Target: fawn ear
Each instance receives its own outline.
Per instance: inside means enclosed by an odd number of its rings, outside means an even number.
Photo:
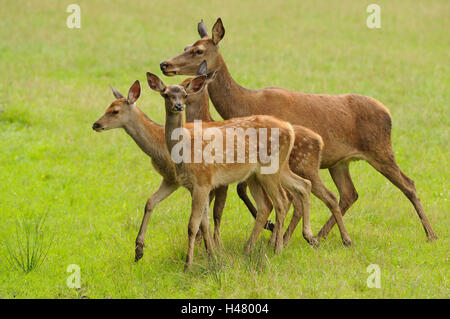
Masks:
[[[206,27],[203,21],[203,18],[198,24],[197,29],[199,34],[201,38],[208,37],[208,35]]]
[[[199,92],[204,86],[206,82],[207,76],[205,75],[201,75],[194,78],[184,85],[184,88],[187,94],[193,94]]]
[[[115,89],[110,85],[111,91],[112,89],[113,94],[116,99],[120,99],[123,98],[123,95]]]
[[[205,59],[204,61],[202,61],[197,70],[197,75],[206,75],[207,73],[207,63]]]
[[[129,90],[127,100],[128,104],[133,104],[136,102],[140,95],[141,90],[139,81],[137,80],[136,80]]]
[[[218,18],[216,22],[213,27],[212,32],[212,39],[214,44],[216,45],[221,41],[225,34],[225,31],[221,18]]]
[[[149,72],[147,72],[147,80],[149,85],[151,89],[160,93],[165,91],[166,87],[164,83],[155,75]]]

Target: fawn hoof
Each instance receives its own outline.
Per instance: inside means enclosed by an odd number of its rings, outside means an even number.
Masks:
[[[318,247],[320,244],[319,240],[317,236],[313,236],[308,239],[309,238],[305,238],[309,244],[313,247]]]
[[[352,241],[349,237],[348,239],[344,239],[342,240],[343,244],[345,247],[349,247],[353,245]]]
[[[433,233],[427,235],[428,241],[431,242],[438,240],[438,236],[433,232]]]

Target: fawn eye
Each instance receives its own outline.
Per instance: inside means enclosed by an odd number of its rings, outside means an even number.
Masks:
[[[201,50],[197,50],[196,53],[197,54],[199,55],[203,53],[205,51]]]
[[[111,113],[115,115],[119,113],[119,111],[117,110],[115,110]]]

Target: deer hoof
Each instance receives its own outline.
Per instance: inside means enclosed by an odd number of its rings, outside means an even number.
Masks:
[[[314,247],[318,247],[319,245],[319,241],[317,237],[315,236],[311,237],[308,241],[308,238],[307,240],[310,245]]]
[[[135,262],[139,261],[143,256],[143,244],[138,243],[136,244],[135,253]]]
[[[349,247],[353,245],[351,239],[343,239],[343,244],[345,247]]]

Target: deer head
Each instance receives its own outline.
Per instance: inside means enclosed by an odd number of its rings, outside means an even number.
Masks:
[[[219,17],[212,29],[212,37],[208,36],[203,20],[198,25],[198,31],[201,38],[192,45],[188,46],[184,49],[184,52],[169,60],[163,61],[160,65],[161,70],[166,76],[183,75],[195,75],[200,64],[204,61],[206,61],[210,71],[214,71],[218,69],[220,65],[219,43],[225,35],[225,30],[221,20]]]
[[[106,130],[117,128],[123,128],[126,124],[130,122],[134,106],[136,108],[136,102],[140,95],[140,85],[139,81],[135,81],[133,85],[130,87],[127,98],[126,98],[120,93],[118,91],[111,87],[113,94],[116,99],[107,109],[104,115],[94,123],[92,127],[95,131],[100,132]]]
[[[188,81],[183,85],[173,85],[167,86],[155,75],[147,71],[147,80],[149,85],[151,89],[161,94],[165,101],[165,105],[167,114],[176,114],[182,112],[187,99],[192,95],[197,93],[202,90],[205,85],[207,79],[207,75],[200,75]]]

